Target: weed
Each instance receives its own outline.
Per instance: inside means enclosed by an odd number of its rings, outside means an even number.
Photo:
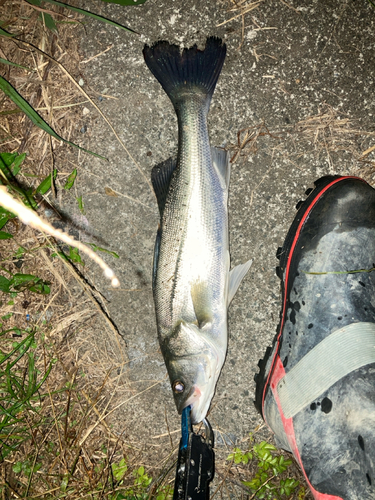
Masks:
[[[69,175],[65,184],[64,187],[65,190],[69,190],[73,187],[75,180],[77,176],[77,169],[74,169],[70,175]]]
[[[25,440],[32,439],[33,427],[40,422],[37,417],[31,425],[28,413],[37,415],[41,405],[42,397],[39,391],[46,380],[52,368],[52,361],[42,376],[35,364],[35,351],[36,347],[35,338],[35,331],[21,330],[17,328],[10,329],[0,332],[2,338],[2,349],[0,353],[0,461],[20,447]],[[27,475],[27,461],[22,461],[21,470]],[[20,337],[25,336],[21,341],[14,341],[14,336]],[[19,465],[15,464],[16,469],[19,469]]]
[[[82,357],[71,356],[70,338],[79,332],[80,302],[76,304],[65,275],[59,277],[57,260],[47,266],[40,255],[48,257],[50,242],[34,236],[28,228],[16,244],[14,236],[18,227],[13,213],[4,209],[0,213],[0,223],[4,238],[12,249],[9,257],[3,259],[0,287],[16,303],[2,312],[4,325],[25,324],[25,312],[27,324],[43,323],[45,318],[57,318],[55,324],[49,320],[48,345],[38,328],[8,329],[1,338],[0,353],[0,440],[1,495],[5,498],[91,498],[95,500],[122,498],[133,499],[147,498],[154,473],[142,465],[142,459],[127,443],[112,432],[111,426],[105,420],[113,395],[106,385],[107,377],[98,385],[99,365],[85,373]],[[77,168],[66,179],[66,150],[63,156],[64,173],[59,166],[58,143],[49,136],[56,138],[55,129],[65,137],[63,125],[66,108],[76,106],[69,83],[78,86],[71,51],[71,40],[76,38],[69,35],[69,56],[64,64],[70,65],[74,79],[59,61],[64,55],[66,48],[61,36],[69,28],[59,23],[61,9],[67,7],[59,2],[48,2],[60,8],[56,13],[47,13],[44,1],[32,0],[36,10],[27,3],[21,4],[22,20],[15,15],[0,28],[0,36],[6,36],[12,50],[6,50],[7,57],[18,60],[4,62],[11,65],[10,83],[2,79],[0,88],[9,96],[8,105],[17,104],[19,109],[6,109],[4,114],[9,115],[11,124],[2,142],[18,140],[14,149],[28,154],[3,153],[0,162],[0,180],[14,196],[36,211],[41,202],[54,204],[48,195],[56,180],[56,189],[63,187],[63,195],[77,183]],[[19,84],[16,74],[29,79],[29,71],[36,72],[41,81],[56,81],[56,72],[60,71],[69,79],[68,84],[59,86],[64,98],[48,95],[52,87],[32,83],[26,87]],[[42,268],[59,280],[60,291],[56,285],[53,296],[44,301],[42,295],[35,300],[29,291],[47,292],[48,282],[41,278]],[[169,500],[173,489],[169,486],[153,484],[153,499]],[[18,38],[5,32],[4,28],[17,33],[25,18],[36,24],[20,31],[32,34],[33,46],[27,37]],[[80,254],[68,246],[67,257],[71,262],[83,264]],[[23,263],[33,266],[29,274],[15,273],[14,265],[19,271]],[[92,243],[94,252],[106,252],[118,258],[117,254]],[[20,107],[38,128],[20,118]],[[51,374],[51,356],[58,360]],[[81,197],[78,201],[80,210],[85,211]],[[128,0],[130,4],[141,3],[145,0]],[[28,184],[29,177],[36,183],[32,188]],[[59,32],[58,44],[54,32],[57,28]],[[69,311],[74,320],[66,321]],[[89,355],[95,358],[95,348]],[[85,13],[99,20],[95,14]],[[72,7],[81,14],[86,12]]]
[[[29,186],[25,187],[19,180],[17,175],[21,173],[22,164],[26,157],[25,153],[21,154],[4,152],[0,154],[0,172],[1,176],[0,181],[0,185],[6,185],[11,193],[22,201],[26,206],[35,210],[38,206],[38,199],[40,200],[42,195],[45,195],[51,188],[53,180],[56,179],[57,171],[55,168],[52,174],[48,175],[35,189]],[[15,215],[1,207],[0,212],[0,229],[5,226],[9,220],[13,219]]]
[[[83,196],[80,196],[75,199],[77,200],[79,209],[82,214],[85,214],[84,203],[82,197]]]
[[[40,469],[42,465],[39,463],[32,464],[30,460],[25,460],[21,461],[18,461],[14,464],[12,468],[13,472],[18,473],[23,473],[27,476],[29,477]]]
[[[143,466],[141,466],[132,471],[134,476],[133,485],[123,490],[121,489],[114,494],[109,496],[109,500],[147,500],[150,496],[148,489],[152,481],[152,477],[149,477]],[[113,477],[118,481],[118,485],[124,484],[122,478],[123,478],[128,468],[125,459],[122,459],[119,464],[113,463],[112,468]],[[172,498],[173,490],[168,484],[160,487],[153,493],[152,498],[156,498],[158,500],[168,500]]]
[[[113,477],[117,481],[121,481],[123,478],[128,468],[124,457],[118,464],[114,463],[111,464]]]
[[[93,243],[88,243],[88,245],[90,245],[95,252],[98,251],[106,253],[113,256],[113,257],[118,258],[119,258],[119,256],[116,252],[112,251],[109,250],[99,246]]]
[[[249,465],[256,471],[252,479],[248,481],[242,481],[242,484],[248,488],[257,499],[261,499],[276,500],[284,498],[290,498],[295,492],[300,483],[296,478],[284,477],[288,469],[293,463],[291,459],[287,458],[279,452],[275,446],[265,441],[255,444],[251,433],[250,436],[250,442],[251,448],[245,451],[235,448],[233,452],[227,456],[227,460],[231,460],[235,464]],[[302,500],[305,496],[305,490],[301,486],[298,493],[298,498]]]
[[[79,264],[84,265],[84,262],[81,257],[78,249],[73,247],[69,246],[69,253],[65,252],[55,252],[51,254],[51,258],[59,256],[63,259],[67,261],[70,261],[76,264]]]
[[[50,282],[42,280],[42,279],[30,274],[26,274],[18,273],[13,274],[9,271],[5,270],[11,275],[10,279],[0,275],[0,291],[8,293],[13,297],[17,296],[18,293],[27,290],[40,294],[50,294]]]
[[[56,170],[50,175],[45,178],[35,189],[23,186],[16,176],[21,172],[22,164],[26,157],[26,154],[10,153],[0,153],[0,184],[7,185],[10,191],[21,199],[26,206],[36,209],[38,205],[37,197],[45,194],[51,187],[52,183],[52,179],[56,177]],[[0,291],[9,294],[14,298],[20,292],[27,290],[40,294],[50,294],[49,283],[34,275],[21,273],[13,273],[10,269],[0,268],[9,275],[7,277],[0,275]],[[0,229],[2,229],[11,221],[16,218],[14,214],[0,206]],[[19,247],[14,256],[15,259],[22,262],[22,258],[25,251],[24,247]],[[0,230],[0,240],[9,239],[13,239],[13,234]]]

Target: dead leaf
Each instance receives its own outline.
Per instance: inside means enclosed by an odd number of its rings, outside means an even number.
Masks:
[[[106,195],[116,197],[118,197],[118,195],[115,191],[108,187],[105,187],[105,191]]]

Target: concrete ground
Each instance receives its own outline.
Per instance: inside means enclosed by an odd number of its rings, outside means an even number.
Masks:
[[[120,259],[104,256],[115,270],[121,282],[121,289],[111,290],[99,270],[89,264],[86,275],[108,299],[107,309],[124,340],[129,361],[124,370],[134,398],[117,410],[116,429],[163,447],[163,441],[149,438],[167,433],[167,422],[174,438],[179,439],[179,422],[157,339],[151,284],[153,249],[158,220],[158,208],[149,182],[152,166],[177,152],[177,123],[171,103],[144,63],[142,52],[144,44],[163,39],[185,46],[204,45],[207,36],[221,36],[227,45],[227,58],[213,98],[209,119],[210,144],[229,147],[238,143],[237,132],[248,127],[250,140],[232,168],[229,205],[231,254],[233,266],[252,257],[254,261],[229,310],[229,348],[225,365],[219,380],[209,419],[218,435],[218,441],[238,442],[262,422],[253,405],[257,363],[273,339],[278,321],[280,302],[280,284],[275,272],[277,247],[281,245],[295,213],[295,205],[318,177],[332,173],[364,175],[371,181],[371,153],[360,160],[361,155],[374,142],[375,10],[367,1],[309,0],[264,0],[251,12],[223,24],[240,12],[227,10],[235,4],[227,0],[148,0],[144,5],[128,7],[86,2],[83,6],[136,30],[141,36],[125,32],[94,21],[88,21],[81,40],[84,63],[80,66],[83,88],[94,94],[96,103],[109,119],[130,155],[123,148],[96,110],[88,106],[84,112],[85,127],[81,129],[80,144],[109,158],[108,163],[86,155],[81,155],[77,189],[83,197],[89,229],[98,236],[97,243],[119,253]],[[107,350],[115,363],[121,363],[115,341]],[[72,200],[65,207],[71,214],[78,213],[77,203]],[[97,338],[105,337],[98,327]]]

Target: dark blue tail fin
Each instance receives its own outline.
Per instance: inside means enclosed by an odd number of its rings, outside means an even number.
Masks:
[[[201,91],[210,100],[212,96],[226,56],[226,45],[222,43],[221,39],[214,37],[209,37],[206,42],[206,46],[204,50],[199,50],[196,45],[189,49],[185,49],[181,52],[177,45],[172,45],[165,41],[160,41],[150,47],[146,45],[143,51],[145,61],[150,70],[158,80],[176,108],[181,95],[194,88]]]

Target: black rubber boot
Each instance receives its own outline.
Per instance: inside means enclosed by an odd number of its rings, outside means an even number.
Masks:
[[[282,248],[277,251],[281,266],[276,271],[282,282],[282,307],[279,324],[272,348],[268,348],[264,359],[259,362],[260,372],[256,377],[256,406],[273,432],[279,446],[292,452],[299,463],[315,498],[321,500],[375,500],[375,190],[358,177],[323,177],[315,183],[315,189],[307,191],[308,198],[297,205],[298,212]]]

